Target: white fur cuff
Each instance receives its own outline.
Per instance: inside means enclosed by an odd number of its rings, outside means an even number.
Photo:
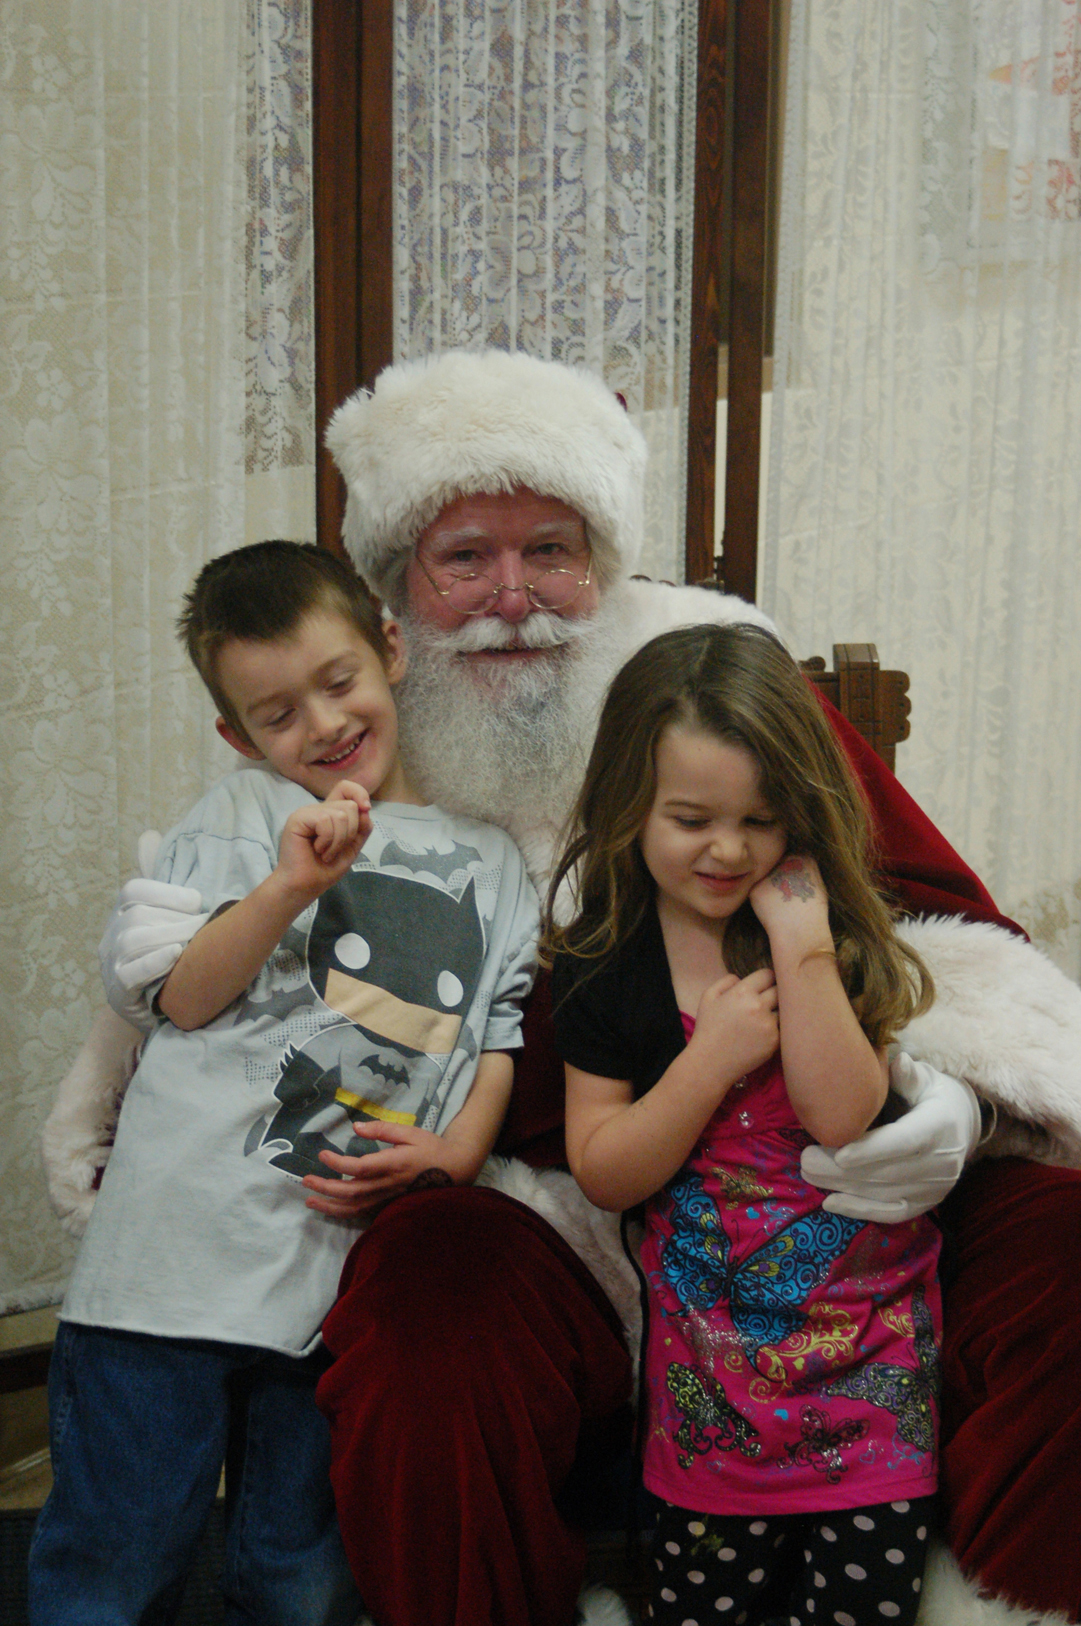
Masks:
[[[994,1155],[1017,1155],[1071,1167],[1081,1166],[1081,990],[1035,947],[1001,928],[945,916],[902,922],[897,931],[924,959],[936,983],[933,1008],[910,1024],[900,1036],[900,1046],[912,1056],[965,1081],[998,1109],[998,1127],[980,1151]]]

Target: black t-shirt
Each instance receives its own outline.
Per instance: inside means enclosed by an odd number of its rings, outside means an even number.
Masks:
[[[642,921],[622,947],[599,963],[563,953],[557,956],[551,976],[556,1047],[565,1062],[598,1076],[631,1081],[636,1098],[646,1094],[687,1044],[676,1000],[656,906],[651,900]]]

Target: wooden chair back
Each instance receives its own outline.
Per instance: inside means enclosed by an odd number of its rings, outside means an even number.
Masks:
[[[815,656],[799,663],[810,679],[871,746],[892,771],[895,766],[895,746],[910,735],[909,677],[905,672],[881,669],[876,646],[864,642],[833,645],[833,671],[826,671],[824,657]]]

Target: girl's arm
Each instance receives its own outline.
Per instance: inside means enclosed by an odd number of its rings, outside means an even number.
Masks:
[[[795,856],[784,859],[753,891],[750,900],[769,936],[779,1001],[781,1057],[789,1099],[802,1125],[822,1146],[840,1147],[862,1135],[880,1111],[889,1085],[885,1053],[876,1051],[863,1033],[838,974],[828,916],[828,903],[817,865],[811,859]]]
[[[217,1018],[251,984],[296,916],[351,867],[371,829],[367,791],[343,780],[323,802],[299,809],[288,818],[281,838],[278,866],[253,892],[212,918],[188,942],[157,997],[157,1007],[176,1026],[190,1032]]]
[[[776,990],[772,973],[762,969],[741,980],[728,974],[706,990],[699,1005],[694,1036],[652,1089],[635,1101],[631,1083],[594,1075],[567,1064],[566,1143],[571,1171],[588,1199],[612,1212],[633,1206],[661,1188],[683,1165],[709,1120],[734,1083],[773,1053],[777,1046]]]

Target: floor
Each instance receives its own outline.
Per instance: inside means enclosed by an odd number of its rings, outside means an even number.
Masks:
[[[51,1488],[52,1475],[47,1452],[43,1451],[0,1473],[0,1512],[40,1509]]]

